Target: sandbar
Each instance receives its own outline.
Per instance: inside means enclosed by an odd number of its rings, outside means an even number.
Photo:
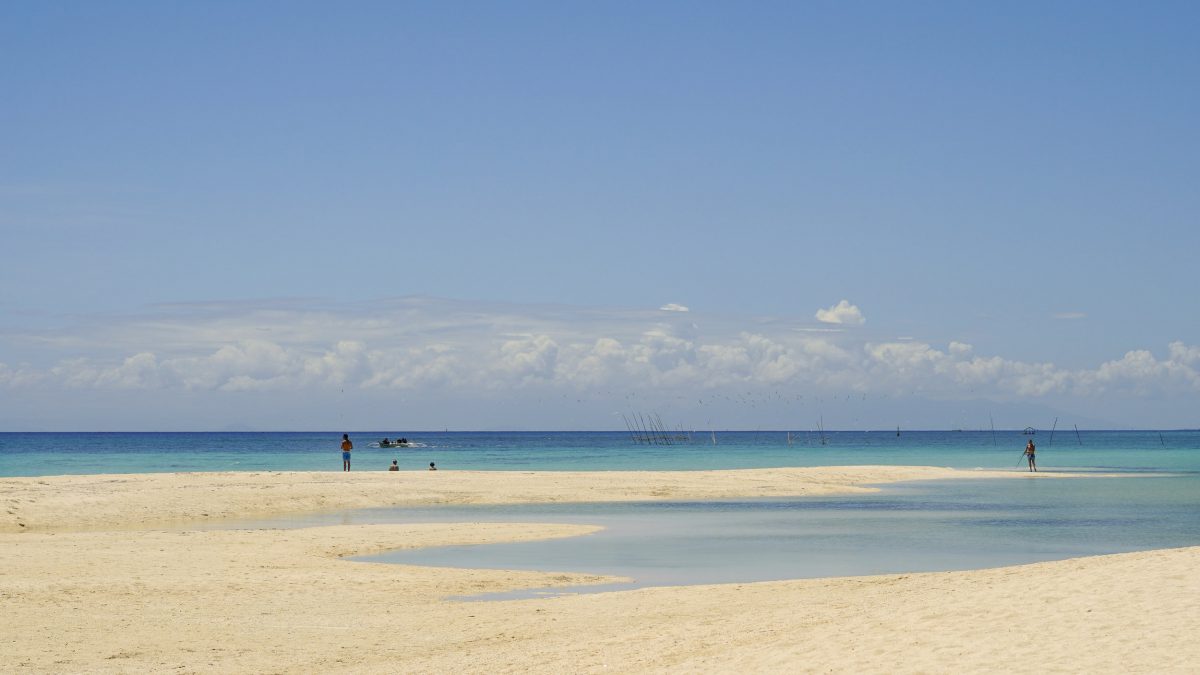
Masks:
[[[0,532],[95,529],[132,529],[176,523],[293,514],[358,508],[452,504],[502,504],[564,502],[605,502],[752,497],[812,496],[875,491],[873,484],[954,478],[1040,478],[1073,475],[1008,471],[966,471],[937,467],[907,466],[846,466],[705,471],[609,471],[583,472],[483,471],[236,472],[85,475],[0,478]]]
[[[1013,472],[964,472],[930,467],[832,467],[700,472],[414,472],[165,474],[0,478],[0,670],[13,672],[554,673],[647,672],[1195,672],[1200,630],[1200,547],[1101,556],[985,570],[661,588],[495,602],[454,602],[449,596],[612,580],[565,570],[545,572],[455,569],[358,562],[343,558],[396,548],[586,536],[596,528],[571,524],[438,523],[329,526],[293,529],[188,529],[186,523],[388,505],[644,500],[834,494],[899,480],[994,476]]]

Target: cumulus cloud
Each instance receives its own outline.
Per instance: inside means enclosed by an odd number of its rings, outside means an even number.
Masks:
[[[67,386],[73,388],[149,389],[160,387],[169,383],[168,373],[163,371],[158,360],[153,353],[142,352],[123,359],[120,363],[113,365],[95,364],[86,359],[78,358],[65,360],[50,370],[51,375],[59,379]]]
[[[672,303],[668,303],[658,308],[663,311],[682,312],[689,312],[690,310],[688,307],[680,304]]]
[[[392,391],[488,392],[513,397],[523,390],[561,389],[565,392],[611,388],[672,392],[680,396],[721,389],[839,390],[891,394],[919,391],[947,398],[966,395],[1025,399],[1058,395],[1091,397],[1114,392],[1138,395],[1200,392],[1200,347],[1173,341],[1162,355],[1137,349],[1092,368],[1074,369],[978,353],[973,345],[957,341],[936,345],[906,337],[881,342],[863,341],[852,332],[803,332],[801,322],[761,322],[746,331],[746,323],[699,315],[685,323],[664,321],[658,312],[527,309],[417,300],[370,307],[315,309],[240,307],[233,311],[190,310],[136,319],[88,332],[70,345],[70,353],[78,353],[90,338],[98,345],[88,356],[66,356],[67,347],[54,362],[40,368],[0,363],[0,386],[9,390],[29,387],[104,390],[296,392],[349,388]],[[863,320],[858,309],[844,301],[827,311],[841,321]]]
[[[506,341],[502,344],[494,368],[498,373],[519,378],[523,382],[538,380],[546,381],[555,379],[559,348],[557,343],[547,335],[537,335],[515,340]]]
[[[817,320],[823,323],[844,325],[851,326],[857,326],[865,323],[865,319],[860,310],[857,306],[851,304],[846,300],[841,300],[839,303],[827,309],[821,309],[816,312],[815,316]]]
[[[1168,347],[1171,361],[1184,366],[1200,366],[1200,346],[1189,346],[1179,341],[1174,341]]]
[[[959,356],[965,356],[971,353],[974,348],[972,345],[955,341],[951,341],[948,346],[949,353]]]

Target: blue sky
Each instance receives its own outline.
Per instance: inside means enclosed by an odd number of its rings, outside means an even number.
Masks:
[[[1046,425],[1055,414],[1096,426],[1197,426],[1200,394],[1200,311],[1196,307],[1200,46],[1194,38],[1200,11],[1190,3],[602,3],[9,3],[0,8],[0,249],[0,429],[181,428],[606,428],[616,410],[654,407],[684,424],[805,429],[818,414],[831,426],[981,426],[989,411],[1008,411],[1004,426]],[[842,324],[816,318],[845,300]]]

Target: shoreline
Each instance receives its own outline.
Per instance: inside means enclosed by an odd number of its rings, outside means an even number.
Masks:
[[[1200,547],[1144,551],[977,570],[667,587],[492,602],[455,602],[448,597],[539,587],[604,583],[616,578],[576,573],[421,567],[346,560],[382,550],[583,536],[597,530],[593,525],[471,522],[320,526],[297,529],[153,529],[163,525],[385,505],[598,501],[828,494],[874,490],[869,483],[962,478],[1057,478],[1071,475],[963,471],[930,467],[821,467],[707,472],[631,472],[564,474],[524,472],[414,472],[95,475],[0,479],[0,512],[31,525],[0,534],[0,663],[20,672],[324,672],[369,673],[754,672],[1189,672],[1200,659],[1200,611]]]
[[[1098,475],[1094,474],[956,469],[926,466],[863,465],[849,466],[685,471],[594,471],[582,472],[528,471],[277,472],[269,471],[193,473],[99,474],[0,478],[0,533],[141,529],[198,522],[299,515],[358,508],[455,504],[495,504],[648,501],[766,497],[798,497],[878,491],[874,485],[920,480],[1020,478],[1044,480]]]

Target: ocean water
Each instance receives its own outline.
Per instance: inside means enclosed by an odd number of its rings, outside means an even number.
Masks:
[[[1200,431],[1071,431],[1037,434],[1038,462],[1043,472],[1095,473],[1090,477],[1055,480],[962,480],[888,485],[875,494],[786,499],[374,509],[225,524],[234,527],[299,527],[324,524],[449,521],[566,522],[604,526],[598,534],[561,540],[393,552],[363,559],[385,563],[580,572],[630,577],[633,582],[568,592],[660,585],[743,582],[794,578],[969,569],[1176,546],[1200,545]],[[352,432],[354,470],[383,470],[396,458],[404,470],[425,470],[431,460],[444,470],[680,470],[796,466],[888,464],[1024,470],[1022,450],[1029,437],[1018,431],[950,432],[893,431],[794,433],[778,432],[728,432],[704,433],[670,444],[637,444],[624,432]],[[0,433],[0,476],[180,471],[341,470],[340,432],[321,433]],[[383,437],[405,436],[415,444],[407,449],[376,447]],[[530,589],[486,599],[554,594],[563,590]]]
[[[630,583],[596,587],[583,592],[657,585],[701,584],[993,567],[1079,556],[1200,544],[1200,431],[1069,431],[1033,435],[1042,471],[1096,472],[1094,477],[1053,480],[946,480],[888,485],[875,494],[763,500],[749,500],[371,509],[229,524],[241,527],[288,527],[356,522],[495,521],[582,522],[606,527],[591,536],[534,542],[388,552],[361,560],[445,567],[478,567],[603,574],[632,578]],[[1021,451],[1029,437],[1018,431],[892,431],[811,431],[706,431],[670,444],[641,444],[618,432],[452,432],[354,431],[354,471],[382,471],[396,458],[405,470],[423,471],[432,460],[445,470],[601,471],[884,464],[1025,470]],[[341,471],[340,432],[272,432],[268,434],[0,434],[0,477],[65,473],[128,473],[174,471]],[[378,448],[379,439],[407,436],[413,448]],[[498,598],[552,595],[563,590],[529,589]]]
[[[1002,469],[1019,467],[1026,436],[1018,431],[981,432],[891,431],[791,432],[782,431],[693,433],[690,440],[655,445],[637,444],[625,432],[350,432],[355,444],[352,467],[356,470],[383,470],[396,458],[403,469],[422,470],[433,460],[443,469],[507,470],[676,470],[867,464],[933,465],[960,468]],[[0,433],[0,476],[197,471],[298,470],[305,471],[341,470],[340,432],[265,433]],[[1200,431],[1084,431],[1077,434],[1073,431],[1035,434],[1040,466],[1047,470],[1146,472],[1200,472]],[[374,448],[382,438],[409,437],[415,448]]]
[[[584,588],[528,589],[467,599],[508,599],[668,585],[726,583],[805,578],[974,569],[1086,556],[1200,544],[1200,482],[1193,476],[1158,476],[1051,480],[973,480],[920,482],[885,486],[880,493],[796,499],[763,499],[626,504],[479,506],[431,509],[382,509],[352,514],[348,522],[513,521],[582,523],[604,526],[599,533],[570,539],[397,551],[360,558],[365,561],[435,566],[577,572],[629,577],[632,581]]]

